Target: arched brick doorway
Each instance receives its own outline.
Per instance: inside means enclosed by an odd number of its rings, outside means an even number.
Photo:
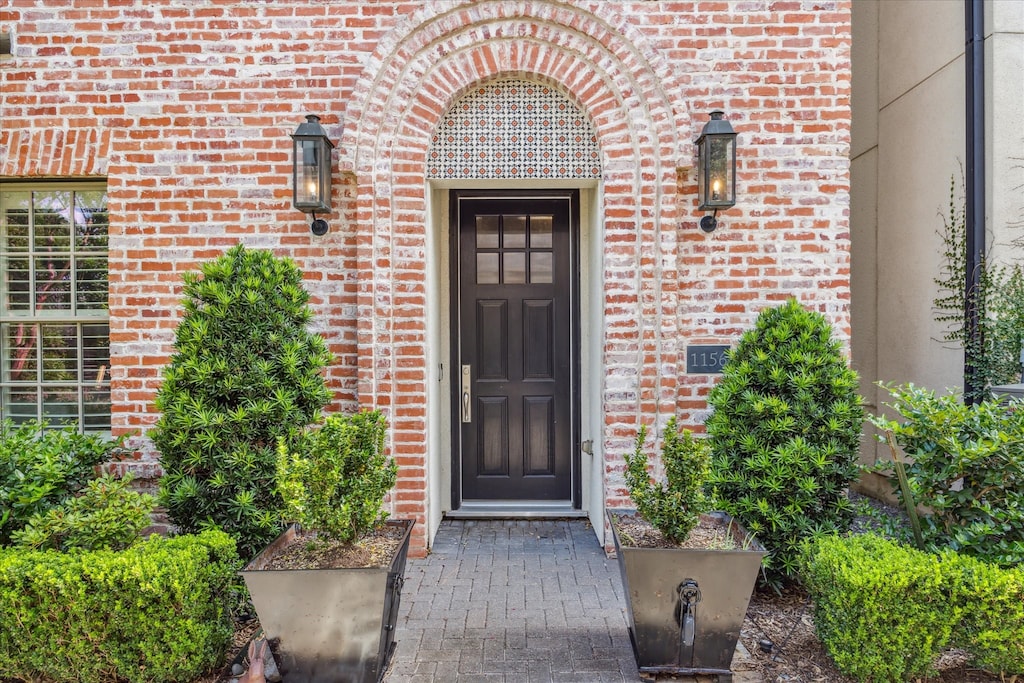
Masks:
[[[496,2],[475,3],[438,14],[427,6],[385,37],[361,78],[348,109],[341,145],[343,170],[355,174],[359,252],[359,402],[386,410],[391,420],[391,447],[402,469],[394,514],[415,517],[421,522],[414,548],[423,549],[443,510],[442,469],[436,466],[444,441],[434,437],[449,425],[435,417],[438,351],[431,342],[429,320],[438,318],[430,284],[432,212],[438,211],[427,188],[428,152],[433,132],[452,104],[478,84],[502,77],[516,77],[551,86],[572,99],[593,123],[600,155],[600,188],[594,194],[594,224],[600,226],[602,246],[592,264],[600,290],[595,307],[602,321],[596,359],[595,412],[603,417],[582,440],[592,440],[597,486],[590,514],[600,528],[604,506],[625,494],[603,484],[603,471],[621,461],[641,413],[673,412],[677,358],[674,339],[676,283],[675,194],[680,153],[677,129],[689,130],[689,118],[672,108],[665,88],[673,76],[658,69],[657,56],[625,22],[581,8],[543,2]]]

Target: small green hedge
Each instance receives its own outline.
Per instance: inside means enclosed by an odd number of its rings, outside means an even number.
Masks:
[[[234,630],[228,610],[229,596],[239,565],[234,539],[218,530],[168,539],[155,536],[123,551],[66,552],[0,549],[0,678],[44,679],[82,683],[124,681],[134,683],[190,680],[221,662]]]
[[[948,551],[937,555],[921,552],[872,534],[844,537],[826,536],[806,546],[802,559],[802,578],[814,602],[815,628],[820,639],[840,670],[862,682],[902,681],[931,674],[936,656],[944,649],[955,645],[971,652],[976,665],[1000,673],[1024,673],[1024,569],[1006,569]]]

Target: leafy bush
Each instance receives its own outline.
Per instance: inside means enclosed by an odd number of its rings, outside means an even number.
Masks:
[[[285,503],[284,516],[286,520],[299,522],[304,529],[318,531],[343,542],[354,541],[387,517],[382,505],[385,495],[396,484],[397,464],[385,456],[384,442],[387,425],[384,417],[378,410],[350,415],[329,415],[321,426],[297,432],[289,439],[280,439],[277,463],[276,489]]]
[[[12,533],[20,529],[34,516],[59,505],[77,492],[96,476],[96,467],[112,458],[123,445],[124,438],[110,439],[94,434],[80,434],[74,426],[51,429],[46,422],[31,421],[15,425],[11,420],[2,420],[0,424],[0,546],[9,545]]]
[[[233,633],[233,623],[225,608],[239,566],[234,541],[221,531],[209,531],[199,535],[171,538],[153,537],[126,550],[68,553],[9,548],[0,550],[0,677],[102,683],[116,680],[137,683],[190,680],[222,662]]]
[[[954,598],[964,605],[964,615],[953,634],[954,643],[972,653],[974,664],[990,671],[1008,674],[1024,674],[1024,567],[1005,569],[965,555],[946,555],[957,558],[955,564],[946,570],[951,579],[958,582],[959,592]]]
[[[710,502],[705,495],[704,486],[709,474],[711,454],[705,439],[695,438],[689,430],[679,431],[674,415],[667,424],[661,452],[666,478],[665,483],[653,484],[648,473],[648,459],[643,449],[646,438],[646,426],[641,426],[636,441],[635,453],[626,455],[627,468],[625,476],[632,500],[636,504],[638,513],[655,527],[667,538],[676,542],[683,542],[699,521],[699,516],[710,508]]]
[[[895,682],[931,674],[936,655],[949,644],[954,627],[960,620],[965,607],[951,600],[939,557],[907,548],[877,536],[868,534],[844,538],[833,536],[819,538],[804,556],[802,578],[813,600],[815,631],[840,670],[860,681]]]
[[[914,505],[927,507],[928,514],[921,515],[921,526],[926,546],[932,549],[948,548],[1007,566],[1024,561],[1024,408],[1008,410],[1006,406],[991,400],[965,406],[957,395],[937,396],[934,392],[911,385],[886,387],[894,399],[890,406],[898,412],[901,420],[889,420],[882,416],[874,416],[870,419],[880,430],[893,432],[897,444],[914,461],[904,465]],[[894,482],[895,495],[905,504],[903,493]],[[881,463],[873,469],[883,470],[889,464]]]
[[[940,651],[954,645],[970,652],[976,665],[1001,674],[1024,674],[1024,568],[1005,569],[948,550],[938,554],[919,551],[872,534],[845,537],[825,536],[805,545],[801,560],[801,575],[813,600],[815,631],[841,671],[861,681],[902,681],[929,674]]]
[[[177,329],[174,352],[155,402],[162,414],[150,435],[159,450],[166,474],[161,481],[160,499],[171,519],[185,533],[218,525],[234,536],[244,557],[251,557],[279,533],[281,502],[273,493],[277,438],[313,422],[331,397],[322,373],[330,358],[324,339],[306,330],[312,316],[300,271],[293,261],[239,245],[202,267],[201,275],[190,273],[184,276],[184,314]]]
[[[122,550],[138,540],[140,532],[151,523],[150,515],[156,502],[152,496],[134,491],[128,487],[132,480],[130,473],[119,479],[108,473],[89,482],[81,494],[67,500],[64,504],[33,516],[24,528],[11,534],[14,544],[21,548],[67,550],[73,549],[96,550]]]
[[[716,504],[741,522],[769,550],[764,565],[767,580],[774,585],[794,575],[801,540],[848,526],[854,512],[846,488],[858,476],[857,458],[863,415],[855,371],[850,369],[825,317],[792,301],[761,312],[753,329],[744,333],[724,366],[722,380],[708,395],[713,411],[706,424],[713,455],[710,482],[716,494]]]

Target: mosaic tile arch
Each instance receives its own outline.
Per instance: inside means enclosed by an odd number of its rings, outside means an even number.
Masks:
[[[595,130],[587,115],[569,98],[551,86],[523,80],[502,80],[476,86],[454,104],[440,122],[432,138],[427,165],[427,177],[443,179],[496,179],[599,178],[601,172],[599,151]]]

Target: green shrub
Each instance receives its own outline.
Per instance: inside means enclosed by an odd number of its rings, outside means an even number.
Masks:
[[[953,633],[953,643],[971,653],[975,665],[993,672],[1005,674],[1024,674],[1024,567],[1005,569],[969,556],[947,554],[946,558],[954,558],[955,562],[947,567],[947,575],[959,588],[959,594],[953,597],[964,606],[963,618]]]
[[[85,683],[187,681],[221,663],[234,631],[226,606],[239,564],[233,540],[221,531],[209,531],[199,535],[167,539],[155,536],[126,550],[66,553],[9,548],[0,550],[0,678],[47,679]]]
[[[384,417],[378,410],[350,415],[328,415],[321,426],[304,430],[280,440],[277,463],[276,489],[285,503],[284,516],[286,520],[299,522],[304,529],[318,531],[343,542],[354,541],[387,517],[382,503],[388,491],[396,484],[397,464],[386,457],[384,443],[387,425]]]
[[[648,459],[643,449],[646,438],[646,425],[642,426],[638,434],[634,453],[626,455],[627,468],[624,477],[639,514],[654,526],[667,538],[676,542],[683,542],[699,521],[699,516],[711,507],[703,489],[710,470],[710,449],[704,439],[695,438],[689,430],[679,431],[674,415],[667,423],[661,452],[666,478],[665,483],[653,484],[648,473]]]
[[[11,420],[2,420],[0,424],[0,546],[9,545],[12,533],[20,529],[34,516],[59,505],[77,492],[96,476],[96,467],[109,460],[123,445],[124,437],[112,440],[95,434],[79,434],[76,427],[50,428],[46,422],[31,421],[15,425]]]
[[[1024,409],[1008,410],[1006,406],[991,400],[966,406],[956,394],[938,396],[929,390],[907,385],[886,387],[895,400],[889,405],[899,413],[899,421],[877,416],[870,418],[879,429],[892,431],[897,443],[911,460],[905,468],[914,505],[924,506],[929,513],[920,516],[925,545],[931,549],[948,548],[1006,566],[1024,562]],[[894,480],[894,493],[905,504],[904,495]],[[889,463],[880,463],[875,470],[887,468]]]
[[[251,557],[280,532],[281,501],[273,492],[277,438],[313,422],[331,397],[322,373],[330,358],[324,339],[306,330],[312,316],[299,268],[292,261],[238,245],[216,260],[203,265],[201,275],[187,273],[184,279],[184,314],[177,329],[174,352],[155,402],[162,414],[150,435],[159,450],[166,474],[161,481],[160,500],[179,529],[188,533],[216,525],[236,537],[242,557]]]
[[[132,478],[130,473],[119,479],[108,473],[88,483],[80,495],[68,499],[64,504],[33,516],[24,528],[13,533],[12,538],[15,545],[22,548],[68,550],[73,549],[96,550],[122,550],[138,540],[140,532],[152,522],[150,516],[155,502],[152,496],[134,491],[129,488]]]
[[[860,681],[896,682],[931,674],[936,654],[949,645],[953,630],[968,607],[954,599],[939,556],[914,550],[871,534],[844,538],[835,535],[822,537],[807,546],[802,558],[802,578],[813,600],[815,629],[825,648],[842,672]]]
[[[766,580],[775,585],[794,575],[801,540],[847,527],[854,514],[846,489],[859,473],[856,463],[863,416],[855,372],[850,369],[826,319],[792,301],[761,312],[753,329],[744,333],[725,363],[722,379],[708,397],[713,411],[706,423],[713,455],[710,482],[716,497],[716,504],[737,519],[769,550],[764,565]]]

